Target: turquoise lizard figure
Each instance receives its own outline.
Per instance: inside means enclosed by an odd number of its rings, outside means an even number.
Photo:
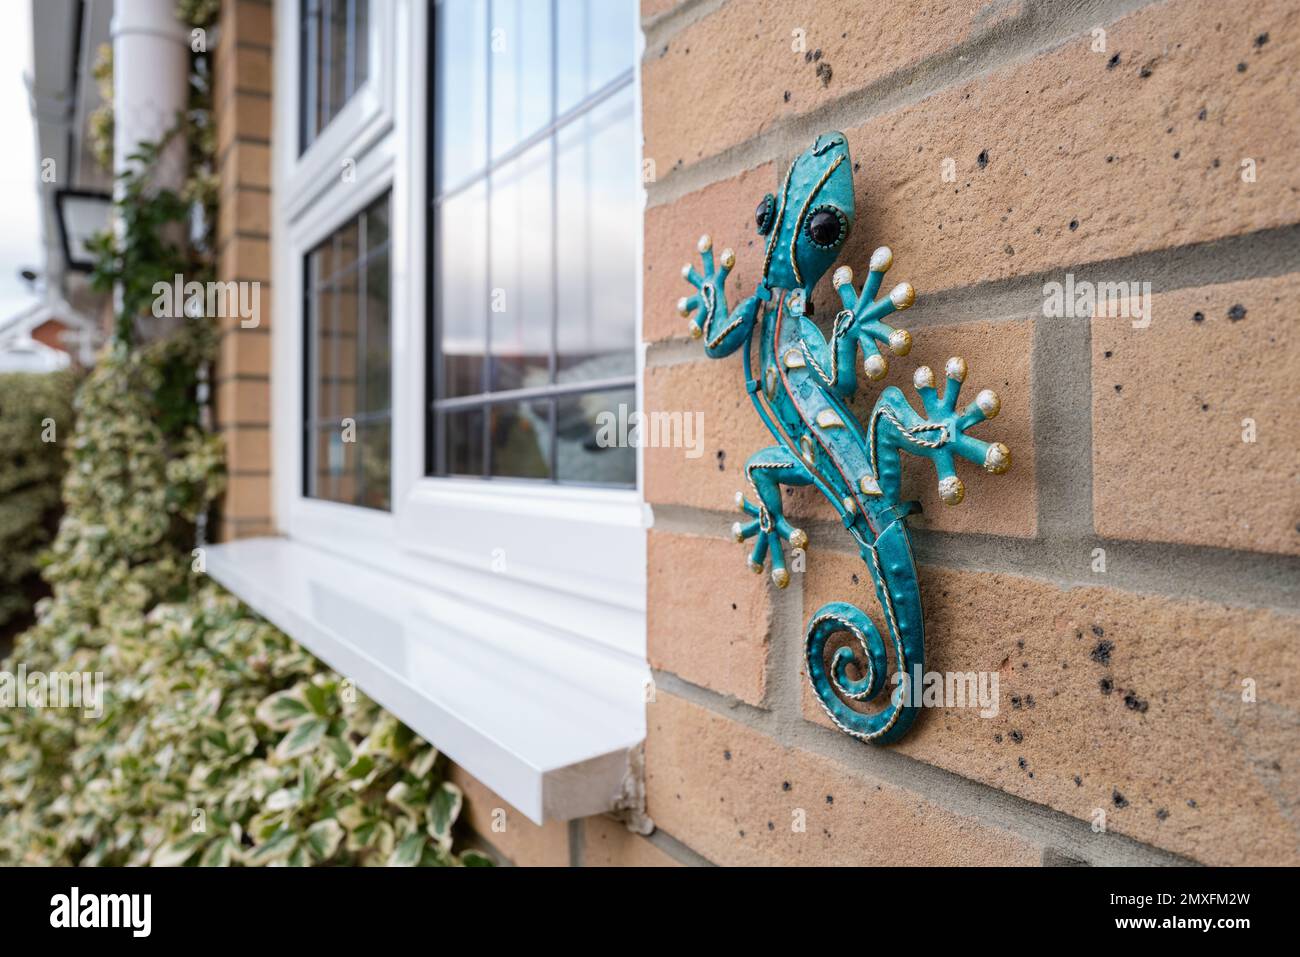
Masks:
[[[901,451],[929,459],[937,469],[940,498],[950,506],[962,502],[965,489],[953,465],[957,456],[978,463],[992,473],[1004,473],[1012,462],[1007,446],[970,437],[966,430],[998,413],[1001,402],[992,390],[982,391],[966,409],[957,410],[958,395],[968,369],[960,357],[948,359],[943,394],[937,392],[933,370],[922,365],[912,377],[925,412],[919,415],[897,387],[885,388],[864,426],[846,406],[857,387],[856,357],[861,350],[863,374],[870,380],[882,379],[889,367],[877,344],[902,357],[911,350],[911,335],[883,320],[915,302],[912,286],[901,282],[885,298],[876,298],[894,256],[888,247],[875,249],[862,290],[854,291],[852,269],[841,265],[832,278],[843,307],[835,317],[829,343],[809,316],[812,290],[842,249],[854,221],[852,165],[843,133],[824,133],[791,164],[778,198],[769,193],[756,208],[757,231],[767,239],[761,278],[753,295],[728,309],[724,285],[736,258],[729,248],[715,260],[708,235],[698,241],[704,272],[686,265],[682,275],[696,290],[677,304],[710,358],[723,358],[743,348],[746,386],[756,409],[777,442],[749,457],[744,470],[753,501],[738,491],[735,504],[750,518],[733,526],[735,540],[755,539],[748,565],[758,574],[770,556],[773,582],[782,589],[790,583],[782,543],[803,550],[809,538],[784,517],[781,486],[814,486],[834,505],[870,572],[892,644],[896,683],[887,706],[871,714],[850,705],[874,700],[888,681],[888,651],[879,631],[865,612],[846,602],[827,603],[812,616],[805,632],[805,665],[811,685],[828,715],[845,732],[867,742],[890,743],[902,738],[915,718],[918,704],[909,687],[915,669],[924,667],[924,627],[918,578],[905,519],[919,504],[900,501]],[[847,631],[863,655],[858,678],[848,674],[856,655],[847,643],[837,648],[827,663],[828,640]],[[758,376],[753,375],[752,336],[759,329]]]

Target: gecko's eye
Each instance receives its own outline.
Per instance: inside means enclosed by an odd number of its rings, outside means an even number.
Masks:
[[[844,239],[848,231],[848,220],[838,208],[829,205],[817,207],[807,219],[806,230],[809,239],[817,246],[827,248],[837,245]]]
[[[772,229],[775,213],[775,197],[770,192],[759,203],[755,212],[755,218],[758,234],[767,235]]]

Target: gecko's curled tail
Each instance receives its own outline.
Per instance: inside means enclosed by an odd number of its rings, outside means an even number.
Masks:
[[[840,729],[862,740],[888,744],[901,738],[915,718],[919,696],[910,693],[913,666],[924,666],[924,639],[918,582],[908,536],[901,518],[884,529],[873,545],[866,545],[863,556],[871,571],[893,646],[895,666],[899,675],[885,709],[870,713],[856,710],[848,702],[868,702],[876,698],[887,684],[889,662],[885,641],[871,619],[862,610],[847,602],[832,602],[821,607],[810,619],[805,638],[805,664],[810,683],[824,710]],[[836,649],[828,665],[826,651],[831,636],[845,631],[855,639],[865,674],[855,680],[848,675],[848,665],[858,657],[849,643]]]

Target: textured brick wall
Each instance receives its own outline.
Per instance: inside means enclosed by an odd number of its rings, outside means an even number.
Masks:
[[[1300,126],[1282,120],[1300,105],[1300,8],[1283,0],[1070,3],[1060,0],[863,5],[857,0],[643,0],[645,156],[655,162],[645,226],[646,407],[705,412],[705,455],[647,449],[646,492],[657,519],[649,538],[649,654],[658,694],[647,710],[647,810],[658,826],[654,846],[681,863],[1169,863],[1300,864],[1300,463],[1295,435],[1300,295]],[[830,728],[801,671],[805,617],[826,600],[851,600],[881,620],[864,568],[834,515],[815,493],[790,493],[788,514],[811,535],[806,570],[783,592],[745,570],[746,547],[730,542],[731,504],[747,456],[770,441],[744,394],[739,356],[709,362],[673,306],[687,288],[678,275],[701,231],[737,251],[732,301],[752,290],[762,255],[752,209],[819,131],[843,129],[855,160],[858,220],[842,259],[863,276],[871,249],[890,244],[896,260],[887,282],[912,281],[919,303],[900,318],[917,342],[884,381],[911,391],[911,370],[960,354],[970,362],[969,389],[996,388],[1004,413],[975,433],[1008,443],[1016,465],[1002,477],[959,465],[968,496],[956,509],[939,504],[928,464],[907,459],[908,489],[926,509],[913,523],[925,604],[929,669],[998,672],[1001,712],[990,720],[969,709],[925,709],[905,742],[886,750],[862,745]],[[1048,318],[1042,286],[1070,272],[1078,280],[1151,282],[1152,324],[1137,330],[1125,318]],[[869,410],[881,386],[865,384],[855,408]],[[824,281],[816,313],[833,316]]]
[[[226,441],[229,483],[217,536],[223,541],[272,531],[270,428],[270,285],[272,14],[270,0],[223,0],[214,62],[218,171],[220,186],[217,274],[221,281],[260,282],[259,325],[245,329],[238,318],[221,319],[221,338],[214,382],[216,422]]]

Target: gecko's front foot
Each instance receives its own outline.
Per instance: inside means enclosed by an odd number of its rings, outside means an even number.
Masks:
[[[701,256],[704,273],[700,273],[688,262],[681,270],[682,277],[696,288],[697,294],[678,300],[678,311],[681,316],[690,318],[689,329],[692,338],[700,338],[717,312],[717,305],[720,300],[724,301],[725,281],[735,262],[734,252],[728,247],[715,259],[711,237],[705,233],[698,241],[697,248]],[[691,315],[699,309],[699,316]]]
[[[733,310],[728,309],[725,292],[726,279],[735,263],[735,253],[729,248],[725,249],[715,258],[711,237],[706,234],[700,237],[697,247],[702,259],[703,274],[688,263],[682,267],[682,277],[696,288],[696,294],[679,299],[677,306],[680,316],[690,317],[689,331],[692,338],[705,337],[706,352],[712,357],[719,358],[730,354],[747,338],[753,326],[757,311],[757,300],[752,296],[742,302]]]

